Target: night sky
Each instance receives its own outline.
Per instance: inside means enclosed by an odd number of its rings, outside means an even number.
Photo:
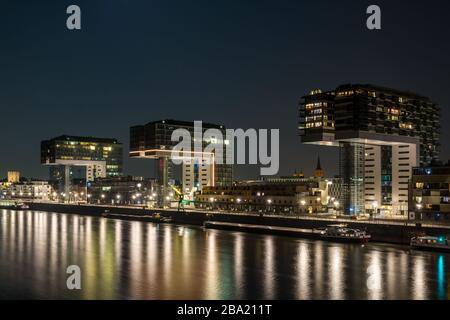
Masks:
[[[337,149],[301,145],[297,130],[298,114],[297,105],[301,96],[314,88],[331,89],[342,83],[369,83],[413,91],[430,97],[442,106],[442,160],[450,159],[450,148],[446,142],[450,140],[450,113],[447,108],[450,103],[450,49],[448,16],[450,7],[449,0],[409,1],[342,1],[180,0],[162,0],[46,1],[1,0],[0,5],[0,177],[6,176],[6,170],[17,169],[27,177],[47,178],[48,169],[40,165],[39,153],[40,141],[62,134],[113,137],[124,143],[125,174],[149,176],[153,175],[153,163],[146,160],[130,160],[127,155],[129,126],[160,119],[199,120],[223,124],[230,128],[281,128],[281,175],[287,175],[298,169],[311,173],[319,154],[322,159],[322,165],[329,175],[338,174]],[[66,27],[66,7],[71,4],[80,5],[82,12],[82,31],[69,31]],[[382,9],[382,31],[369,31],[366,27],[366,7],[377,3]],[[236,178],[255,178],[260,170],[240,167],[236,171]]]

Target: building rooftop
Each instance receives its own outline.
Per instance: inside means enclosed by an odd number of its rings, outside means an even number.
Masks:
[[[105,143],[116,144],[120,144],[117,139],[109,138],[101,138],[89,136],[78,136],[62,135],[51,139],[43,141],[44,142],[66,141],[83,142]]]
[[[365,89],[371,91],[379,91],[389,93],[395,95],[401,96],[408,97],[412,99],[423,100],[430,100],[428,97],[421,95],[408,91],[404,91],[377,85],[369,84],[344,84],[340,85],[335,89],[328,91],[317,90],[313,90],[310,94],[303,96],[303,98],[313,95],[330,95],[336,91],[346,90],[359,89]]]
[[[159,120],[150,122],[145,125],[159,124],[163,124],[179,126],[192,127],[194,126],[194,121],[185,121],[169,119],[165,119],[163,120]],[[222,125],[203,122],[202,123],[202,127],[205,128],[210,128],[222,129],[226,128]],[[137,126],[132,126],[135,127],[139,127],[143,125],[135,125]]]

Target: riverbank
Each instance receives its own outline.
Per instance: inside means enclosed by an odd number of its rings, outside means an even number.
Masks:
[[[117,219],[131,220],[153,222],[152,215],[159,213],[162,217],[171,219],[173,223],[193,225],[203,225],[206,221],[265,226],[271,226],[283,228],[295,228],[304,229],[323,228],[330,224],[335,224],[341,222],[334,219],[315,219],[308,217],[286,217],[260,216],[248,214],[214,213],[203,211],[196,211],[192,210],[184,212],[178,212],[177,210],[147,209],[140,207],[128,207],[108,206],[63,204],[51,203],[28,203],[30,210],[82,215],[103,217],[106,211]],[[424,234],[436,236],[450,235],[450,228],[440,227],[407,225],[406,223],[399,222],[385,223],[387,222],[345,221],[350,227],[365,230],[370,233],[374,242],[379,242],[397,244],[409,244],[411,238],[419,234]],[[246,230],[246,232],[251,232],[260,233],[268,228],[253,228],[256,230]],[[293,236],[291,232],[282,233],[278,235]],[[228,229],[238,231],[238,227]]]

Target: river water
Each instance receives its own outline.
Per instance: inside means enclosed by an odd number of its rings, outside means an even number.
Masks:
[[[303,299],[450,299],[450,255],[446,254],[411,251],[408,247],[377,244],[360,245],[331,243],[282,237],[203,229],[199,227],[183,226],[115,220],[102,218],[29,211],[20,212],[0,210],[0,299]],[[79,266],[81,273],[81,290],[68,290],[67,285],[67,268],[73,265]]]

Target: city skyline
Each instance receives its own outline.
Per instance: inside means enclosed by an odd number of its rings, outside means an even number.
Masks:
[[[449,6],[445,1],[434,1],[435,6],[407,2],[410,10],[404,11],[405,2],[378,2],[383,8],[383,30],[368,33],[364,23],[365,3],[320,1],[313,4],[285,2],[281,5],[267,2],[214,5],[214,11],[206,1],[193,4],[179,3],[174,9],[161,2],[149,4],[137,1],[132,4],[80,1],[84,19],[83,29],[78,33],[71,33],[63,28],[67,1],[53,5],[15,3],[1,4],[1,10],[11,14],[0,20],[5,49],[0,56],[2,65],[0,102],[3,110],[3,132],[8,132],[15,140],[1,139],[2,158],[0,162],[0,176],[5,176],[8,170],[20,170],[25,176],[43,178],[47,176],[47,170],[39,165],[39,141],[63,134],[88,136],[113,137],[124,143],[124,151],[128,148],[128,127],[143,121],[168,118],[222,123],[229,128],[281,128],[280,175],[286,175],[299,169],[311,174],[318,154],[322,157],[323,165],[331,175],[338,174],[337,160],[338,150],[324,150],[319,147],[301,145],[297,132],[297,107],[301,96],[314,89],[328,90],[341,83],[369,83],[411,91],[427,96],[441,105],[443,123],[450,119],[446,106],[450,103],[450,94],[443,88],[450,66],[447,58],[450,47],[445,41],[437,42],[433,39],[444,38],[448,28],[445,24],[445,10],[435,10]],[[125,174],[152,176],[152,165],[124,157]],[[236,179],[258,177],[258,168],[241,168],[237,166]],[[450,157],[450,149],[443,143],[441,154],[442,161]],[[443,127],[442,142],[450,138],[450,132]],[[390,44],[401,43],[392,51]]]
[[[146,300],[154,314],[178,318],[275,317],[292,307],[294,312],[309,301],[391,301],[450,300],[450,144],[450,94],[448,77],[450,70],[448,0],[380,0],[376,2],[347,0],[254,0],[240,1],[132,0],[17,0],[0,2],[0,130],[0,300]],[[329,308],[334,315],[341,310]]]

